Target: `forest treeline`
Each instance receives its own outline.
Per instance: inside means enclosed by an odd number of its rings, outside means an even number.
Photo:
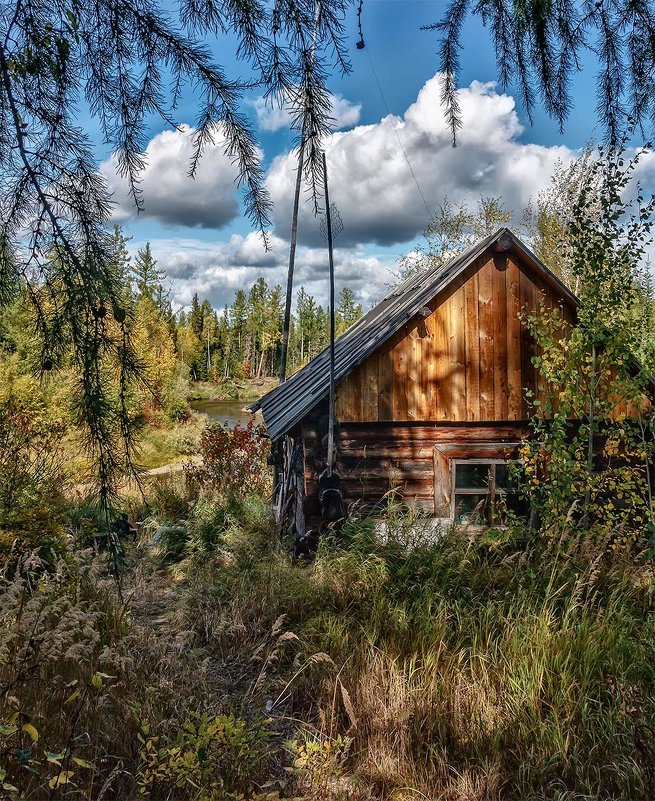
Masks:
[[[284,297],[281,285],[270,286],[262,275],[248,289],[237,289],[232,303],[217,311],[207,298],[202,299],[195,293],[190,304],[174,313],[169,293],[165,290],[166,274],[158,267],[148,243],[131,259],[127,251],[127,239],[117,225],[113,235],[115,258],[126,278],[126,294],[131,297],[131,312],[134,316],[137,330],[145,329],[148,335],[140,345],[140,353],[147,358],[145,351],[155,348],[158,363],[176,360],[191,380],[211,380],[217,382],[228,379],[257,378],[277,375],[279,371],[283,324]],[[329,311],[302,287],[296,293],[295,311],[292,315],[289,339],[288,373],[295,372],[327,346],[329,338]],[[362,316],[362,306],[356,302],[352,290],[345,286],[340,290],[336,312],[336,330],[339,335]]]
[[[201,302],[196,292],[188,310],[183,309],[177,316],[173,331],[180,360],[189,370],[192,380],[211,380],[218,381],[222,379],[273,376],[278,375],[282,337],[284,296],[280,285],[269,287],[264,277],[260,276],[248,291],[237,290],[233,303],[218,313],[206,298]],[[329,309],[316,301],[302,286],[296,295],[296,311],[292,314],[289,341],[288,373],[295,372],[328,345],[329,337]],[[340,290],[336,314],[336,330],[339,335],[362,316],[362,305],[355,302],[353,291],[346,287]]]
[[[132,257],[128,249],[129,239],[117,225],[106,241],[120,289],[119,300],[111,309],[101,305],[96,311],[99,321],[113,337],[128,336],[139,376],[122,399],[131,418],[163,410],[169,418],[176,419],[187,415],[188,381],[211,381],[228,386],[230,381],[277,376],[279,371],[283,324],[284,295],[280,285],[270,286],[262,275],[248,289],[238,289],[232,303],[217,311],[208,300],[195,293],[189,306],[174,310],[165,272],[159,268],[149,242]],[[13,301],[4,307],[0,316],[0,376],[51,374],[58,377],[50,391],[64,398],[54,406],[69,407],[74,401],[77,370],[67,349],[56,351],[43,360],[43,352],[50,347],[38,331],[27,285],[18,286]],[[329,311],[301,286],[296,295],[290,330],[287,375],[296,371],[327,346],[329,338]],[[347,286],[339,294],[336,312],[336,330],[339,335],[362,316],[362,308]],[[115,389],[112,395],[120,394],[117,376],[123,367],[107,356],[102,365]]]

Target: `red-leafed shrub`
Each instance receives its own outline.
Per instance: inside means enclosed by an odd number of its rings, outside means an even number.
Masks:
[[[265,435],[264,427],[250,420],[245,427],[238,423],[234,428],[229,428],[219,423],[209,425],[202,434],[200,445],[200,455],[203,461],[198,465],[191,465],[186,468],[186,476],[188,484],[223,491],[268,494],[271,489],[271,472],[267,459],[270,449],[270,441]]]

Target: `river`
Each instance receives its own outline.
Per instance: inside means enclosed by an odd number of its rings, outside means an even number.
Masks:
[[[254,419],[256,423],[263,422],[263,418],[259,412],[253,415],[245,410],[249,402],[247,401],[223,401],[197,400],[190,403],[191,408],[196,411],[206,414],[213,420],[225,424],[229,428],[233,428],[239,423],[245,426],[249,420]]]

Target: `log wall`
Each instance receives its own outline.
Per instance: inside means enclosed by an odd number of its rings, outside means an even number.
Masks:
[[[530,432],[526,424],[478,424],[438,423],[422,424],[390,422],[386,423],[345,423],[339,427],[336,469],[341,479],[341,487],[346,503],[367,510],[384,503],[384,496],[391,493],[398,501],[427,510],[439,516],[449,516],[449,477],[443,473],[445,463],[447,472],[450,458],[508,458],[515,454],[516,444]],[[302,435],[305,464],[305,510],[308,527],[317,526],[320,518],[320,508],[318,496],[318,476],[326,465],[322,458],[321,436],[316,417],[303,422]]]

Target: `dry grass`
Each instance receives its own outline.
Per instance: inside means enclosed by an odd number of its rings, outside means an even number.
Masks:
[[[7,725],[16,711],[19,731],[0,739],[0,764],[26,797],[132,798],[143,788],[149,798],[214,799],[292,797],[352,801],[374,798],[440,801],[651,799],[655,791],[655,696],[654,579],[652,565],[605,555],[581,542],[555,546],[530,542],[518,530],[467,542],[454,533],[437,543],[408,545],[406,526],[390,531],[386,543],[375,544],[368,521],[351,524],[345,544],[324,542],[313,565],[294,565],[282,549],[263,503],[244,498],[205,504],[201,528],[190,518],[183,561],[164,568],[158,554],[142,543],[135,550],[123,605],[96,561],[73,556],[53,574],[7,579],[0,604],[0,689],[0,721]],[[43,754],[65,752],[66,769],[75,770],[69,785],[48,789],[57,768]],[[224,743],[205,740],[197,715],[218,716]],[[170,487],[160,497],[159,523],[165,522],[167,508],[179,516],[178,497]],[[186,781],[170,752],[178,747],[193,762],[193,784]],[[143,760],[144,744],[155,737],[154,775]],[[207,773],[198,753],[216,754]],[[33,743],[23,723],[33,724],[41,736]],[[93,769],[70,764],[74,756],[89,762]],[[18,747],[29,750],[30,774]],[[95,687],[97,672],[111,676]],[[83,691],[71,703],[65,700],[79,688]]]

